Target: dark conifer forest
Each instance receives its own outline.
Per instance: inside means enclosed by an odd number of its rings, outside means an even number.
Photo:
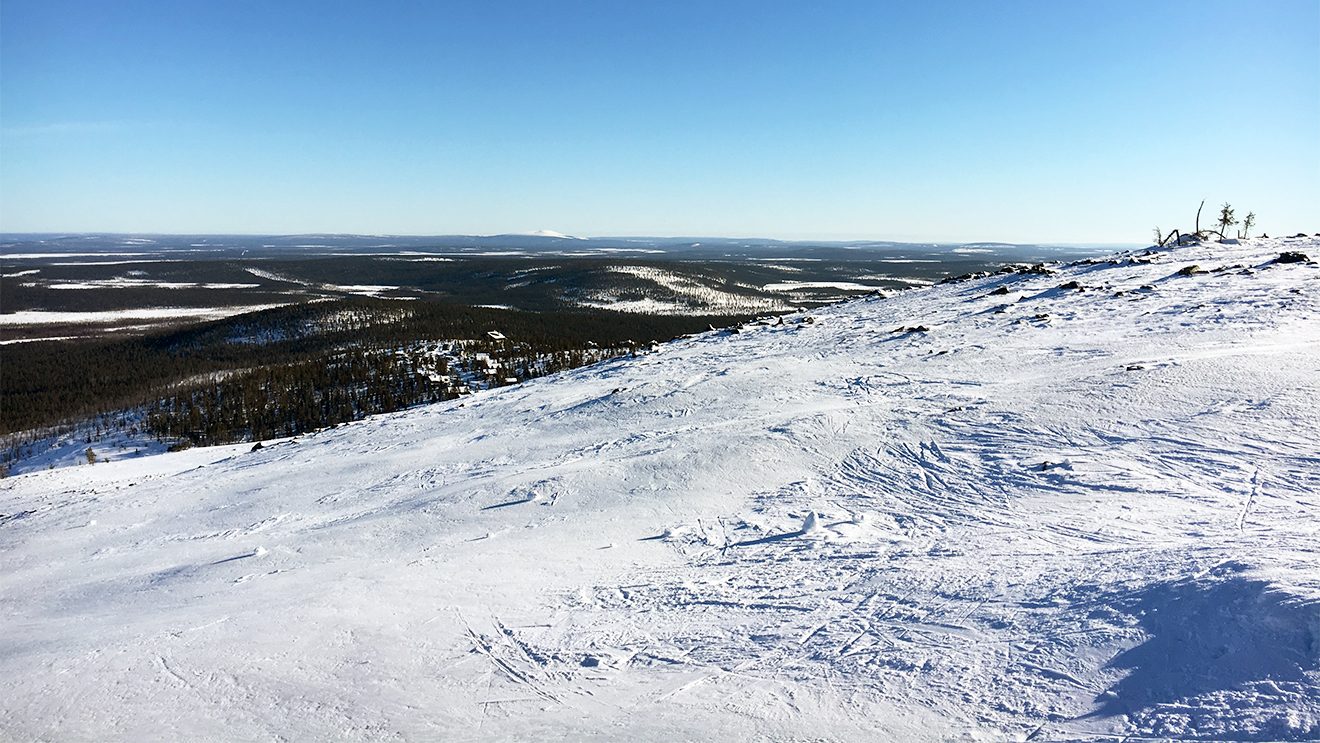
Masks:
[[[454,398],[478,389],[510,384],[632,352],[640,346],[744,319],[735,316],[673,317],[602,312],[528,312],[436,303],[356,298],[287,306],[148,335],[5,345],[0,380],[0,434],[8,434],[10,450],[45,431],[95,417],[105,426],[135,426],[180,445],[213,444],[287,436],[418,404]]]

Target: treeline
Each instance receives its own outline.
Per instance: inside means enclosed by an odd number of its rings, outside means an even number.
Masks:
[[[453,359],[437,355],[438,344],[421,344],[409,350],[380,351],[357,348],[306,361],[220,375],[202,384],[184,385],[146,407],[145,430],[161,439],[190,444],[210,445],[290,436],[408,407],[457,398],[476,389],[507,384],[510,380],[523,381],[629,352],[625,346],[545,352],[505,344],[477,341],[446,347]],[[474,363],[479,356],[490,365]]]
[[[738,321],[738,317],[674,317],[595,312],[535,313],[419,302],[401,302],[363,298],[278,308],[151,335],[100,340],[24,343],[4,346],[0,363],[0,435],[49,428],[124,409],[152,405],[169,431],[200,431],[203,440],[220,440],[244,429],[258,437],[294,426],[301,430],[430,400],[447,393],[405,357],[387,352],[432,340],[462,340],[469,351],[487,350],[494,358],[514,359],[515,375],[527,377],[601,358],[600,350],[659,340]],[[508,340],[490,340],[492,330]],[[233,405],[206,401],[241,400]]]
[[[289,436],[357,419],[375,413],[390,412],[425,402],[433,402],[457,396],[453,388],[437,382],[397,355],[354,349],[322,358],[267,367],[220,377],[199,385],[177,390],[148,406],[145,422],[147,430],[159,438],[206,445]]]
[[[161,306],[190,307],[216,307],[261,304],[271,304],[290,301],[288,295],[273,290],[253,289],[241,290],[195,287],[167,288],[146,286],[102,287],[92,290],[64,290],[18,279],[5,278],[0,296],[0,312],[6,313],[27,310],[38,310],[72,312],[95,312]],[[52,272],[49,268],[43,268],[43,280]]]

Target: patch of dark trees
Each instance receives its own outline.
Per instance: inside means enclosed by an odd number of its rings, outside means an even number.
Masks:
[[[362,298],[287,306],[144,336],[5,345],[0,370],[0,434],[48,429],[116,411],[145,407],[149,430],[164,438],[186,438],[196,443],[216,443],[289,435],[454,395],[453,386],[431,379],[447,370],[403,350],[428,341],[460,341],[466,352],[486,352],[522,380],[587,363],[636,346],[749,319],[744,317],[707,316],[675,317],[594,311],[537,313],[425,302],[403,302]]]

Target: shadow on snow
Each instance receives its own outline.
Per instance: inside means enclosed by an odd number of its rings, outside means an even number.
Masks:
[[[1314,674],[1320,667],[1320,602],[1309,601],[1273,588],[1268,582],[1241,576],[1242,565],[1226,564],[1202,578],[1159,584],[1114,603],[1137,618],[1149,639],[1113,658],[1108,667],[1132,671],[1097,700],[1102,706],[1092,716],[1124,714],[1220,691],[1230,691],[1261,682],[1280,693],[1280,686],[1307,696],[1320,693]],[[1273,738],[1283,731],[1260,730],[1260,734]]]

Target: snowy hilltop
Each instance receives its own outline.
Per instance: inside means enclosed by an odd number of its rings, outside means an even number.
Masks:
[[[0,738],[12,740],[784,740],[1115,740],[1124,736],[1243,740],[1320,739],[1320,265],[1277,259],[1285,252],[1320,258],[1320,238],[1231,241],[1135,252],[1104,260],[1030,267],[857,301],[665,344],[654,352],[271,444],[212,448],[28,474],[0,480]]]

